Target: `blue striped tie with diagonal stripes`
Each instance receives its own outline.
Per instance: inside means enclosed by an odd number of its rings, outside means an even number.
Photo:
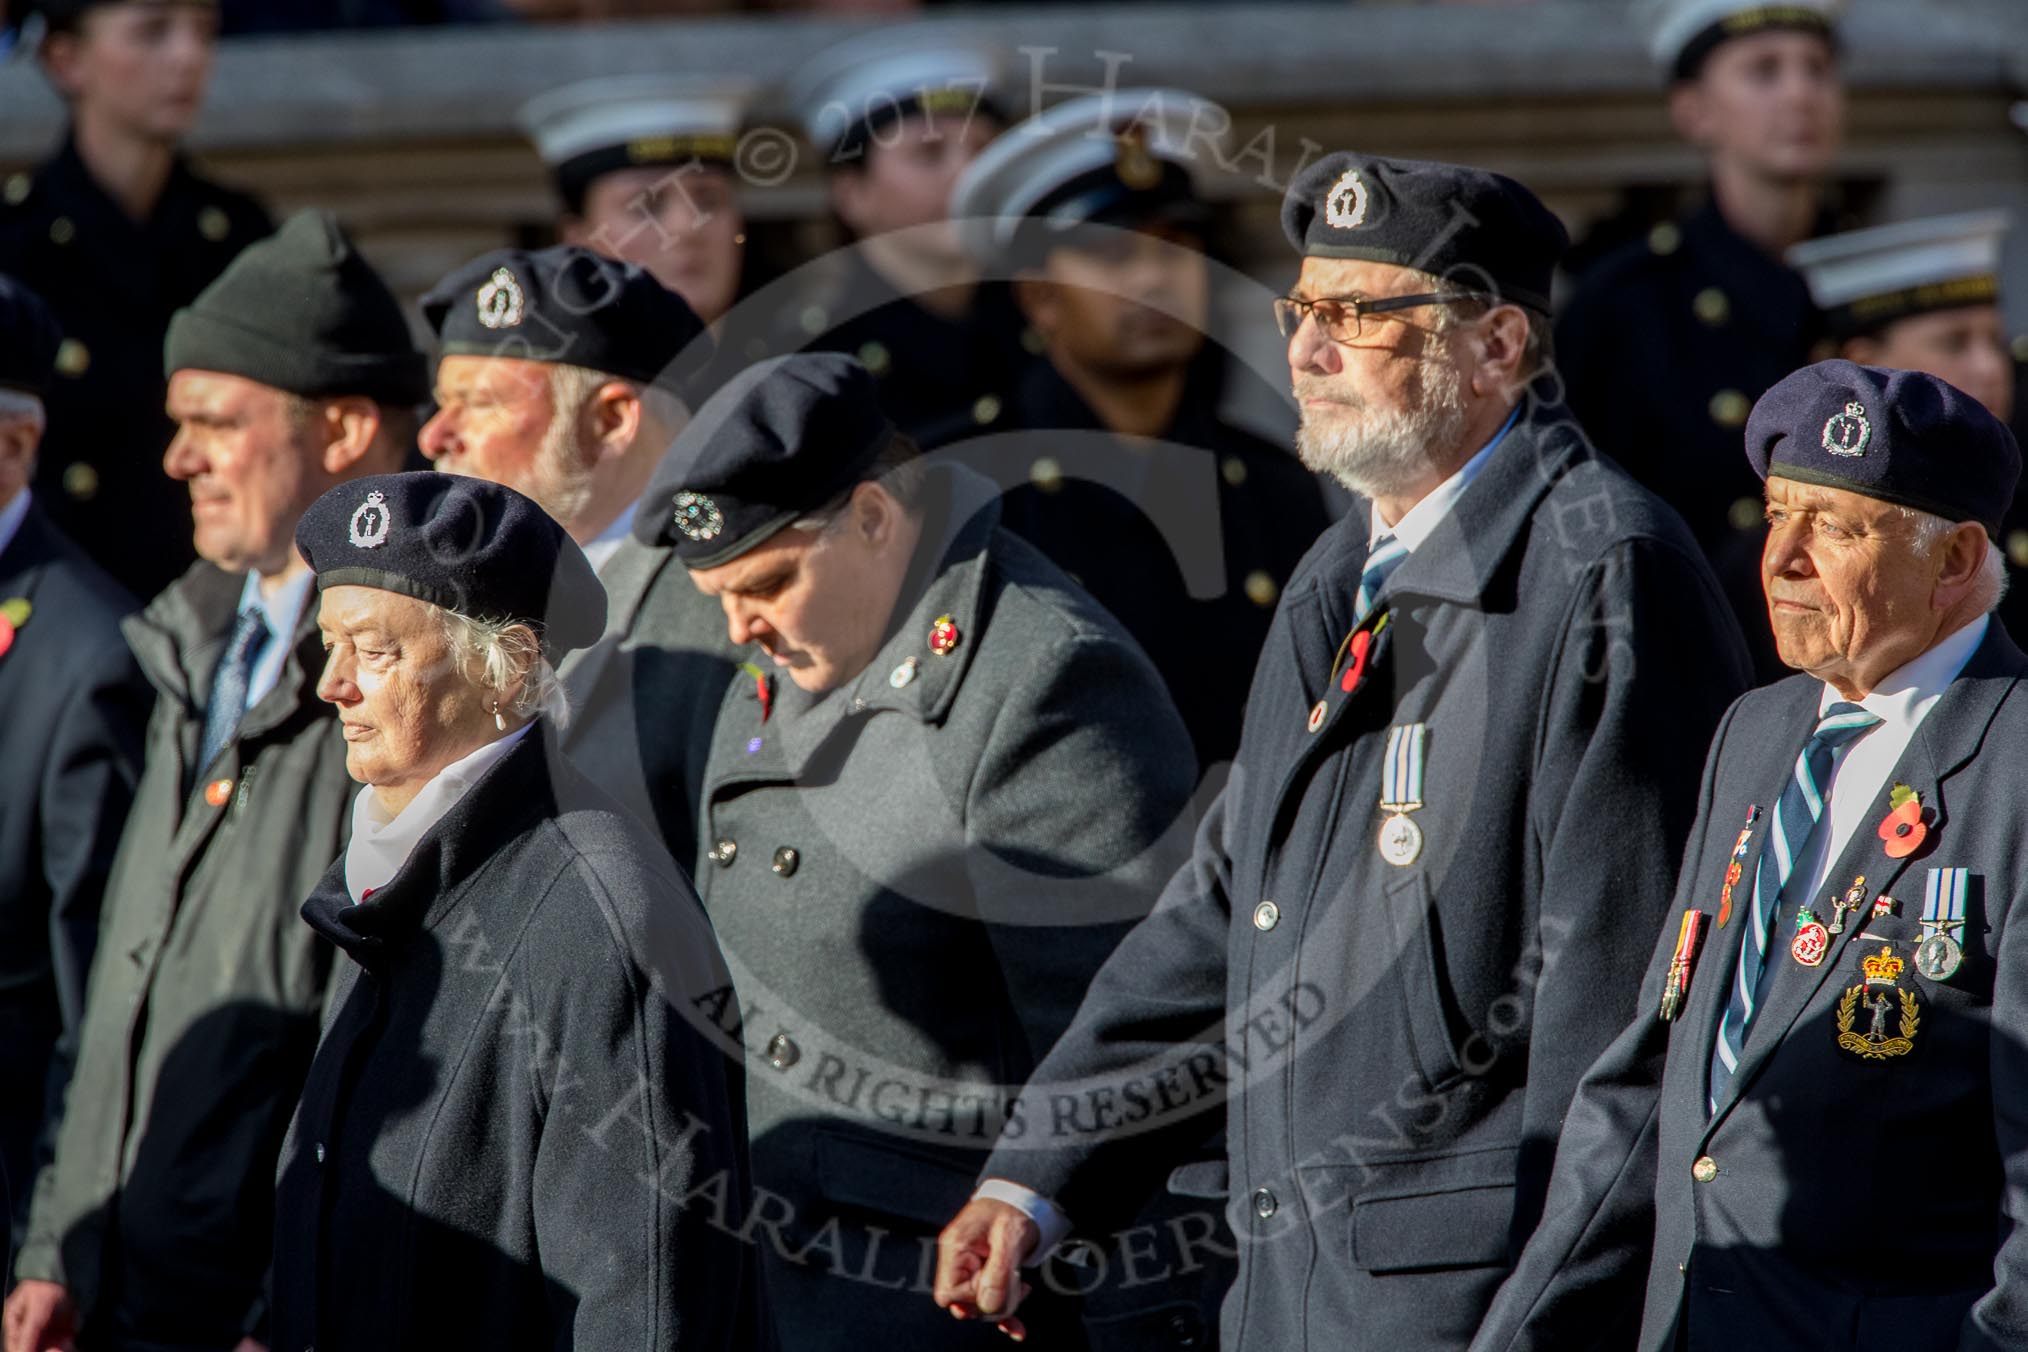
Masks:
[[[1757,1002],[1776,923],[1784,908],[1783,890],[1821,820],[1824,811],[1823,790],[1829,783],[1837,757],[1851,742],[1880,723],[1881,719],[1858,705],[1840,701],[1828,708],[1799,756],[1793,772],[1778,801],[1760,855],[1737,971],[1711,1055],[1709,1106],[1714,1113],[1735,1072]]]
[[[1382,534],[1374,540],[1362,572],[1355,602],[1355,626],[1362,624],[1371,613],[1387,579],[1408,554],[1407,548],[1392,534]]]

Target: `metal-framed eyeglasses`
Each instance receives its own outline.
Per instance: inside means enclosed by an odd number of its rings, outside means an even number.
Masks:
[[[1478,295],[1470,293],[1420,293],[1405,296],[1374,299],[1352,296],[1307,299],[1296,296],[1276,296],[1272,303],[1278,329],[1284,338],[1293,338],[1306,316],[1313,316],[1324,333],[1335,342],[1350,343],[1362,336],[1362,317],[1430,305],[1439,305],[1482,300]]]

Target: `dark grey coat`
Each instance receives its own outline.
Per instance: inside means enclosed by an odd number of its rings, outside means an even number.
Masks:
[[[193,768],[213,676],[231,627],[243,578],[200,563],[124,627],[134,653],[157,692],[142,778],[107,887],[100,944],[88,988],[81,1047],[52,1164],[38,1178],[28,1238],[15,1273],[66,1284],[93,1330],[198,1345],[230,1346],[259,1320],[272,1225],[268,1177],[315,1040],[332,953],[295,918],[300,901],[344,846],[354,790],[331,709],[313,693],[323,659],[312,606],[307,608],[280,676],[211,765]],[[230,786],[217,806],[206,795],[221,780]]]
[[[0,1163],[25,1203],[34,1143],[53,1104],[36,1090],[47,1081],[60,1093],[62,1072],[51,1073],[60,1035],[71,1045],[63,1064],[73,1055],[82,1017],[85,979],[97,940],[101,900],[140,770],[142,741],[152,694],[120,633],[119,623],[135,604],[31,503],[19,530],[0,554],[0,602],[23,601],[33,608],[0,661],[0,841],[0,1085]]]
[[[1364,504],[1327,532],[1287,586],[1255,680],[1235,772],[1154,914],[1121,945],[1036,1079],[1081,1087],[1051,1105],[1046,1136],[1004,1141],[985,1169],[1057,1199],[1080,1226],[1101,1228],[1155,1187],[1225,1094],[1229,1165],[1222,1178],[1191,1170],[1176,1185],[1230,1196],[1241,1270],[1222,1314],[1227,1349],[1420,1349],[1462,1347],[1538,1215],[1557,1130],[1580,1075],[1631,1012],[1637,972],[1660,924],[1695,795],[1682,777],[1745,675],[1743,652],[1712,578],[1679,519],[1610,464],[1593,457],[1560,408],[1533,407],[1511,431],[1432,537],[1397,568],[1383,597],[1390,623],[1349,695],[1333,659],[1350,632],[1369,519]],[[1428,725],[1421,856],[1400,868],[1383,861],[1376,844],[1389,726]],[[1182,1041],[1224,1028],[1218,1055]]]
[[[540,723],[484,775],[422,840],[396,877],[354,906],[336,864],[301,909],[306,921],[346,953],[278,1174],[272,1347],[347,1349],[576,1349],[587,1352],[757,1348],[753,1249],[738,1238],[746,1177],[737,1054],[694,1007],[727,979],[693,893],[646,830],[567,764]]]
[[[967,471],[938,471],[931,481],[964,496],[954,525],[933,505],[904,604],[885,644],[860,677],[816,700],[781,680],[765,719],[751,679],[736,681],[718,724],[707,787],[698,882],[741,994],[726,1023],[742,1023],[748,1052],[758,1223],[768,1226],[769,1282],[785,1349],[995,1346],[998,1333],[953,1321],[928,1298],[934,1234],[963,1204],[1013,1095],[1069,1020],[1094,972],[1185,849],[1193,764],[1189,741],[1157,675],[1117,624],[1030,546],[998,528],[989,484]],[[933,622],[947,615],[957,628],[956,647],[941,656],[927,642]],[[1129,1293],[1155,1305],[1193,1295],[1151,1288]],[[1037,1324],[1069,1318],[1039,1303]]]
[[[1900,913],[1851,921],[1820,967],[1804,968],[1777,947],[1739,1069],[1715,1116],[1707,1108],[1709,1058],[1747,927],[1741,896],[1726,927],[1708,929],[1680,1017],[1668,1023],[1656,1016],[1679,925],[1673,917],[1656,947],[1633,1021],[1588,1073],[1568,1116],[1544,1221],[1486,1320],[1474,1349],[1628,1347],[1657,1348],[1766,1352],[2012,1349],[2028,1346],[2028,943],[2009,923],[2028,876],[2028,818],[2020,809],[2022,748],[2028,745],[2028,662],[1997,623],[1925,719],[1888,780],[1915,788],[1933,814],[1924,846],[1906,860],[1889,859],[1869,818],[1827,875],[1839,885],[1864,874],[1868,901],[1884,893],[1901,900]],[[1741,864],[1753,878],[1778,798],[1817,720],[1822,683],[1801,676],[1748,694],[1728,713],[1711,750],[1672,915],[1695,907],[1713,927],[1747,805],[1762,809]],[[1906,964],[1897,983],[1917,1000],[1917,1029],[1907,1055],[1865,1061],[1839,1050],[1840,1005],[1864,977],[1857,964],[1890,944]],[[1964,965],[1946,982],[1931,981],[1912,965],[1928,869],[1970,868]],[[1708,1156],[1717,1172],[1699,1182],[1692,1169]],[[1888,1029],[1906,1031],[1898,999]]]
[[[738,661],[720,604],[700,594],[669,548],[647,546],[629,537],[598,574],[608,596],[607,632],[597,645],[568,655],[559,668],[573,713],[560,738],[564,750],[583,771],[646,824],[658,828],[675,862],[687,867],[696,854],[696,828],[704,769],[717,712]]]

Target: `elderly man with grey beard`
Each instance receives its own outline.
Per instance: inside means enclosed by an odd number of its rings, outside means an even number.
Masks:
[[[1106,1235],[1203,1136],[1202,1107],[1225,1106],[1224,1177],[1183,1170],[1170,1182],[1228,1198],[1241,1268],[1221,1314],[1226,1349],[1462,1349],[1540,1213],[1558,1128],[1580,1076],[1633,1010],[1641,965],[1663,920],[1709,734],[1746,679],[1744,649],[1715,583],[1681,520],[1590,447],[1565,410],[1549,398],[1548,285],[1565,233],[1526,187],[1483,170],[1337,154],[1313,164],[1290,189],[1282,221],[1303,263],[1292,294],[1275,301],[1303,419],[1300,453],[1364,498],[1314,546],[1285,589],[1253,686],[1237,765],[1186,866],[1101,971],[1075,1021],[1035,1074],[1050,1106],[1001,1138],[971,1202],[944,1231],[934,1297],[952,1313],[1020,1332],[1021,1267],[1071,1235]],[[1125,1106],[1154,1085],[1160,1110],[1135,1114]],[[1175,1074],[1216,1058],[1216,1077]]]

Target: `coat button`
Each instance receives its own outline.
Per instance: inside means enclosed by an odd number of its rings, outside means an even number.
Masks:
[[[1273,1192],[1265,1187],[1255,1191],[1252,1196],[1253,1207],[1258,1217],[1264,1220],[1272,1217],[1278,1209],[1278,1200]]]
[[[773,872],[784,878],[794,875],[799,866],[800,860],[799,852],[795,848],[784,846],[778,848],[773,855],[770,866]]]
[[[76,234],[76,227],[68,216],[59,216],[53,220],[49,228],[49,237],[53,243],[63,247],[72,242]]]
[[[765,1058],[776,1070],[787,1070],[800,1060],[800,1049],[796,1042],[784,1032],[778,1032],[767,1043],[764,1052]]]
[[[91,353],[84,343],[73,338],[66,338],[59,345],[55,359],[56,374],[70,378],[82,377],[90,367]]]
[[[316,1162],[321,1165],[325,1162],[327,1153],[326,1146],[320,1142],[315,1145],[314,1150]]]
[[[707,853],[707,858],[722,868],[729,867],[734,863],[738,850],[737,843],[729,838],[724,838],[717,841]]]
[[[1264,900],[1254,909],[1253,922],[1257,929],[1264,932],[1272,930],[1279,923],[1280,915],[1278,906],[1272,900]]]
[[[99,490],[100,478],[96,468],[86,462],[76,462],[65,468],[61,482],[65,491],[73,500],[88,501],[94,498]]]
[[[1249,573],[1244,582],[1243,588],[1248,599],[1254,604],[1262,608],[1272,607],[1279,595],[1279,585],[1270,573],[1260,570]]]
[[[1708,1183],[1714,1180],[1718,1174],[1718,1166],[1713,1158],[1707,1155],[1698,1158],[1693,1164],[1691,1172],[1694,1180],[1700,1183]]]

